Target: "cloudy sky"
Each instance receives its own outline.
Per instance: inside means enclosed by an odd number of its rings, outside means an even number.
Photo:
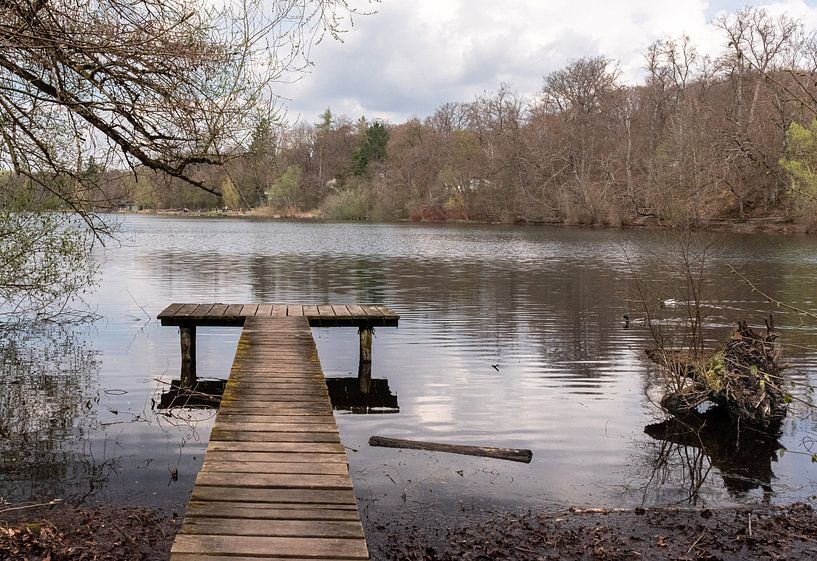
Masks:
[[[372,15],[354,17],[354,26],[343,36],[343,43],[327,39],[313,49],[314,69],[303,79],[280,90],[288,99],[288,120],[314,122],[327,106],[335,113],[401,122],[413,116],[425,117],[447,101],[469,101],[483,92],[496,90],[503,82],[526,96],[540,89],[545,75],[582,56],[604,55],[620,61],[623,79],[636,83],[643,75],[643,54],[647,46],[657,39],[688,34],[701,52],[718,53],[724,41],[710,22],[721,13],[733,11],[745,5],[765,6],[773,13],[785,12],[801,19],[811,29],[817,29],[817,0],[713,0],[709,2],[702,0],[382,0]]]

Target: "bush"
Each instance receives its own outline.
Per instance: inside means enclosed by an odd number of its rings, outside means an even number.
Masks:
[[[329,196],[324,202],[320,209],[323,217],[332,220],[367,220],[370,214],[369,210],[368,199],[362,188],[358,188],[360,187],[342,191],[336,194]]]

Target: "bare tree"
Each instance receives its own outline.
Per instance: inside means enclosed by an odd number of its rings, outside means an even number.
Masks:
[[[599,222],[603,220],[608,175],[598,182],[599,156],[603,150],[605,132],[600,123],[600,117],[607,112],[605,106],[610,100],[611,95],[618,87],[619,70],[615,62],[603,57],[577,59],[563,69],[554,72],[546,77],[543,91],[545,106],[563,119],[570,166],[574,177],[572,198],[577,199],[579,205],[588,213],[590,222]]]
[[[0,188],[12,190],[0,192],[0,240],[4,260],[0,269],[0,314],[27,311],[40,314],[52,306],[63,307],[67,296],[78,294],[93,275],[83,273],[93,240],[111,232],[109,223],[99,219],[96,210],[111,206],[110,190],[100,189],[98,168],[115,168],[157,172],[217,196],[233,182],[202,171],[205,166],[225,163],[247,140],[257,124],[259,110],[273,123],[280,105],[273,86],[279,81],[293,78],[308,66],[311,46],[325,36],[337,36],[355,12],[344,0],[0,0]],[[47,203],[74,211],[69,215],[36,213]]]
[[[250,132],[260,103],[273,112],[276,106],[272,84],[307,66],[310,45],[326,33],[339,34],[346,15],[352,14],[345,0],[306,0],[279,2],[256,0],[224,0],[220,3],[185,0],[0,0],[0,164],[30,178],[83,214],[89,206],[107,203],[80,174],[88,155],[118,165],[141,166],[160,171],[218,195],[218,187],[195,177],[195,165],[222,163]],[[56,182],[57,177],[70,177],[71,181]]]

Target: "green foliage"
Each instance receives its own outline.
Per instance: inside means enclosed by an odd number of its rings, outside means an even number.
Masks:
[[[135,179],[129,176],[126,182],[131,201],[145,208],[157,209],[160,205],[160,199],[157,191],[150,178],[144,174],[138,174]]]
[[[270,206],[276,209],[281,210],[291,209],[295,207],[298,194],[301,188],[303,173],[302,169],[296,165],[290,165],[282,176],[271,185],[266,194]]]
[[[239,210],[242,206],[242,201],[241,194],[231,178],[228,176],[222,181],[221,191],[224,204],[232,210]]]
[[[790,179],[790,196],[804,218],[817,221],[817,169],[817,118],[806,128],[795,122],[791,123],[786,134],[787,146],[785,156],[778,162]]]
[[[321,208],[321,213],[325,218],[333,220],[365,220],[369,218],[369,198],[362,186],[354,186],[351,188],[332,195],[327,198]]]
[[[352,156],[353,166],[352,171],[355,176],[362,176],[368,173],[370,164],[374,162],[382,162],[386,160],[387,152],[387,145],[389,137],[389,132],[381,122],[376,122],[371,125],[366,127],[359,144]]]
[[[321,116],[320,121],[316,126],[317,130],[321,132],[324,132],[332,129],[334,122],[334,116],[329,107],[325,111]]]
[[[249,149],[250,154],[260,160],[274,155],[276,140],[272,128],[270,119],[265,116],[261,116],[258,120],[252,132],[251,143]]]
[[[723,352],[717,352],[709,359],[704,368],[705,382],[706,386],[713,391],[717,392],[721,390],[724,376],[726,372],[726,366]]]
[[[22,211],[0,208],[0,253],[4,257],[0,262],[0,321],[20,320],[31,317],[53,317],[65,314],[69,304],[79,297],[95,281],[97,268],[90,257],[94,239],[82,220],[70,214],[37,210]]]

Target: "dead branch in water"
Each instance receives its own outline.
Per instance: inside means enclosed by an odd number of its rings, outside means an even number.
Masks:
[[[410,449],[438,452],[450,453],[485,457],[525,463],[530,463],[533,451],[525,449],[516,449],[472,446],[447,444],[443,443],[424,442],[391,438],[379,436],[372,436],[369,440],[369,446]]]

